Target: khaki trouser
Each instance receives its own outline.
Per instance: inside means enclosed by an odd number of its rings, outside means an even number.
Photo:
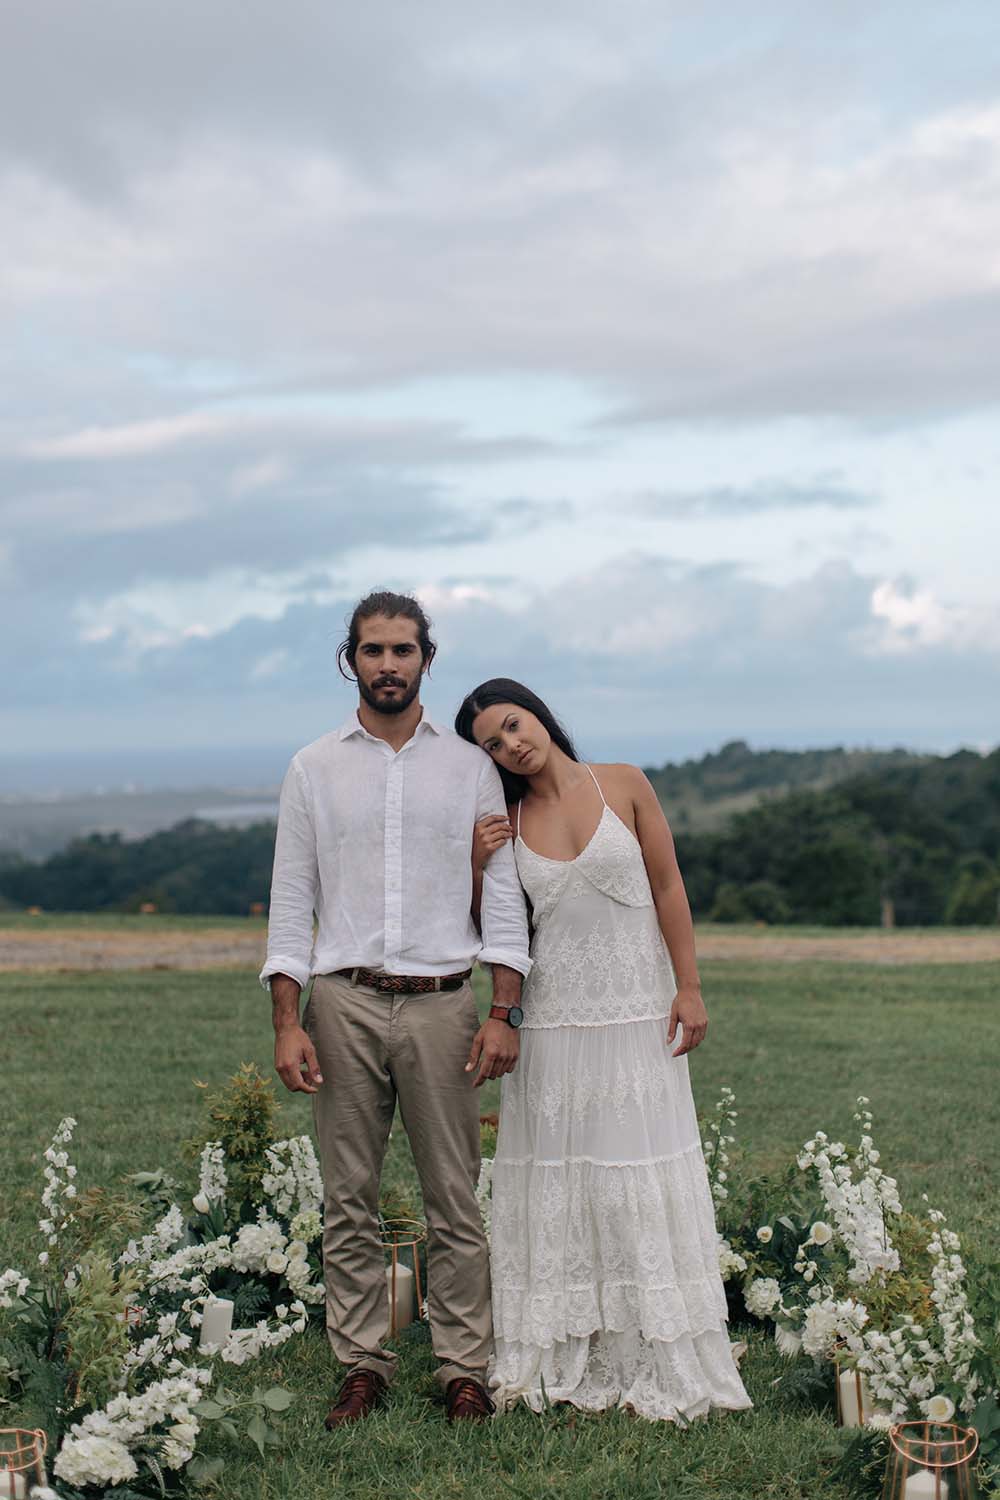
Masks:
[[[479,1097],[465,1066],[479,1022],[469,983],[456,991],[411,995],[383,994],[331,974],[316,977],[303,1022],[315,1045],[324,1082],[313,1100],[324,1186],[324,1260],[327,1331],[334,1354],[346,1367],[372,1369],[389,1382],[398,1356],[383,1345],[390,1327],[384,1256],[379,1239],[378,1203],[381,1169],[397,1098],[421,1184],[428,1230],[428,1309],[434,1352],[441,1363],[437,1373],[443,1385],[460,1375],[484,1381],[492,1336],[488,1250],[475,1193],[480,1164]]]

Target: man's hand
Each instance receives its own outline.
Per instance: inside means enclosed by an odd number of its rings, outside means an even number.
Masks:
[[[473,837],[472,860],[474,871],[481,873],[494,853],[514,836],[508,816],[499,814],[491,814],[482,818],[475,824]]]
[[[315,1094],[323,1080],[314,1046],[306,1031],[298,1023],[281,1027],[276,1031],[275,1048],[275,1068],[287,1089]]]
[[[478,1073],[473,1084],[477,1088],[489,1079],[496,1079],[512,1071],[516,1065],[519,1054],[519,1040],[517,1030],[505,1021],[496,1019],[487,1019],[474,1038],[465,1072],[472,1072],[478,1064]]]
[[[696,1048],[704,1039],[708,1026],[708,1018],[699,987],[692,986],[679,988],[671,1010],[667,1038],[668,1045],[674,1043],[679,1023],[684,1031],[681,1043],[672,1054],[676,1058]]]

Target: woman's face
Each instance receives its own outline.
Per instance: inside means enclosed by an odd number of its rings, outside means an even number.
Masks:
[[[475,740],[499,766],[517,775],[529,776],[538,772],[545,765],[551,746],[551,737],[541,722],[532,712],[508,703],[490,706],[479,713],[473,721],[472,729]]]

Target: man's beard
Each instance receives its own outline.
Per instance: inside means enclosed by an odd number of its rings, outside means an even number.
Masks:
[[[420,686],[420,675],[418,674],[408,687],[402,689],[398,697],[387,699],[379,697],[374,688],[368,686],[360,676],[358,676],[358,686],[361,697],[376,712],[387,715],[396,715],[406,710],[417,696]],[[392,685],[399,687],[400,683],[397,678]]]

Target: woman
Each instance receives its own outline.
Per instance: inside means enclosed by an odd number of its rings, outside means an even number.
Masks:
[[[477,829],[474,863],[478,875],[494,850],[513,837],[519,874],[531,906],[533,967],[524,989],[520,1061],[504,1080],[493,1187],[491,1248],[496,1352],[492,1383],[502,1404],[520,1398],[539,1411],[547,1398],[594,1410],[623,1405],[646,1417],[685,1421],[716,1407],[742,1409],[750,1405],[730,1351],[713,1212],[684,1055],[703,1040],[708,1023],[700,992],[690,914],[667,823],[648,780],[634,766],[581,764],[568,736],[538,696],[510,679],[493,679],[466,697],[456,718],[457,732],[492,755],[505,785],[511,818],[485,818]]]

